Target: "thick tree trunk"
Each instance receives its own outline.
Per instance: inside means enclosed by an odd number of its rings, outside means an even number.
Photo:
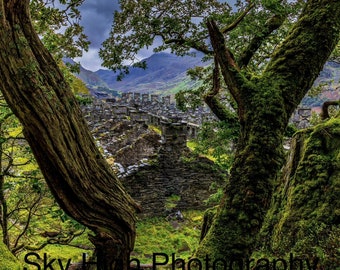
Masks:
[[[129,253],[133,248],[135,236],[135,212],[138,207],[126,192],[97,148],[90,132],[82,116],[77,102],[54,60],[42,44],[35,32],[30,21],[29,8],[29,0],[0,0],[0,87],[8,104],[23,125],[24,134],[31,147],[33,152],[51,190],[61,207],[71,216],[92,230],[95,234],[92,239],[96,247],[98,258],[98,269],[128,269],[128,263]]]
[[[224,38],[213,21],[208,22],[208,27],[213,47],[218,59],[222,74],[229,89],[238,104],[238,113],[241,126],[240,139],[229,182],[225,190],[225,195],[218,209],[214,222],[196,252],[196,256],[203,258],[208,255],[211,260],[217,258],[224,259],[228,262],[233,259],[245,259],[251,255],[260,229],[271,200],[273,187],[277,173],[282,166],[283,159],[282,142],[284,132],[290,116],[303,97],[312,85],[335,46],[339,42],[340,24],[340,0],[308,0],[298,21],[291,30],[286,39],[274,54],[270,62],[261,77],[250,78],[243,75],[236,63],[232,54],[225,46]]]

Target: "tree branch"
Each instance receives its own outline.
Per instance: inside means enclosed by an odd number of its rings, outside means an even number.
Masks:
[[[211,91],[208,92],[204,97],[204,101],[220,121],[223,121],[227,123],[228,123],[232,129],[238,125],[238,121],[237,117],[226,108],[225,104],[221,103],[218,97],[217,96],[220,91],[220,87],[219,66],[216,58],[216,56],[214,60],[215,62],[215,66],[213,72],[213,85]]]
[[[223,28],[221,30],[222,33],[226,33],[236,28],[239,24],[250,11],[255,5],[254,3],[251,3],[242,13],[234,22],[227,26],[226,26]]]
[[[286,38],[274,53],[263,74],[272,80],[278,83],[285,101],[286,111],[287,115],[291,115],[296,107],[300,102],[310,88],[317,77],[339,41],[340,29],[340,1],[318,0],[308,0],[296,24],[290,30]],[[320,9],[320,7],[327,7],[327,9]],[[332,9],[332,13],[327,11]]]
[[[278,15],[274,15],[268,20],[267,21],[263,27],[260,32],[256,33],[256,35],[254,36],[249,44],[241,54],[238,61],[240,68],[247,66],[253,56],[262,44],[267,38],[270,34],[281,26],[285,19],[285,18],[286,17],[281,14],[276,14]]]
[[[36,210],[36,208],[38,204],[41,200],[42,198],[42,194],[39,194],[39,196],[33,203],[30,207],[28,211],[28,214],[26,222],[24,227],[21,232],[16,238],[13,248],[15,249],[18,245],[19,241],[26,233],[29,227],[32,217],[34,214]]]
[[[109,264],[112,269],[118,269],[111,258],[120,257],[125,264],[134,245],[136,212],[141,210],[139,206],[126,191],[97,147],[82,115],[77,101],[58,66],[52,56],[43,45],[32,24],[28,0],[13,1],[8,0],[5,9],[5,22],[0,21],[0,45],[3,49],[0,54],[0,60],[6,64],[0,66],[0,87],[7,103],[22,124],[25,137],[29,143],[48,185],[60,206],[72,217],[92,230],[101,245],[97,248],[111,256],[100,255],[97,260],[103,264]]]
[[[207,46],[201,45],[195,42],[196,41],[189,40],[182,38],[165,39],[163,36],[164,35],[160,35],[163,39],[165,44],[169,44],[173,43],[180,46],[185,44],[189,47],[201,52],[205,54],[212,54],[213,52],[209,50]]]
[[[239,113],[239,118],[242,119],[243,117],[243,102],[239,90],[240,85],[243,83],[242,79],[239,73],[240,69],[237,64],[232,54],[225,45],[225,40],[222,33],[221,33],[216,24],[213,20],[208,20],[207,25],[211,41],[218,64],[221,68],[221,72],[223,76],[225,82],[231,95],[234,99],[238,105]]]

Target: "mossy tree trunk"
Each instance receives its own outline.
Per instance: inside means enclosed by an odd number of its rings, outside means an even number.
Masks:
[[[283,135],[291,115],[313,83],[339,40],[340,26],[340,2],[336,0],[308,0],[297,22],[291,29],[283,43],[277,48],[262,75],[257,77],[248,76],[242,69],[242,61],[236,60],[227,47],[223,36],[217,26],[212,20],[207,23],[212,44],[223,76],[228,88],[238,105],[238,115],[241,127],[240,136],[235,161],[231,170],[231,175],[213,224],[197,250],[196,256],[203,257],[207,254],[212,258],[250,257],[255,245],[256,237],[263,223],[264,218],[270,204],[273,186],[276,176],[283,164],[283,157],[282,145]]]
[[[44,47],[34,30],[30,20],[29,7],[29,0],[0,0],[0,88],[8,104],[23,125],[24,134],[31,147],[33,152],[51,190],[61,207],[71,216],[92,230],[94,234],[92,240],[96,248],[98,264],[97,269],[105,270],[120,269],[128,269],[128,260],[130,252],[133,248],[135,236],[135,212],[138,207],[126,192],[97,148],[92,136],[83,118],[79,107],[69,87],[52,57]]]
[[[311,265],[315,265],[314,269],[338,269],[339,263],[339,255],[338,251],[340,247],[339,237],[340,229],[340,215],[339,211],[340,206],[340,156],[340,115],[309,129],[302,130],[295,134],[292,141],[290,153],[273,197],[271,206],[266,217],[259,236],[260,241],[253,257],[259,256],[288,258],[290,253],[299,258],[308,259]]]

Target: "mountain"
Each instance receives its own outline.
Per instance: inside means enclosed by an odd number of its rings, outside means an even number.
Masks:
[[[104,81],[94,72],[86,69],[80,65],[80,72],[78,73],[73,74],[80,79],[90,88],[94,87],[96,88],[101,87],[108,88],[108,86],[105,81]],[[76,65],[76,62],[69,58],[63,58],[63,62],[66,64]]]
[[[91,87],[100,87],[109,88],[109,87],[105,81],[99,76],[96,73],[86,69],[81,66],[80,67],[80,73],[76,75],[87,85]]]
[[[96,89],[100,87],[101,89],[106,88],[117,91],[124,92],[156,93],[173,92],[178,88],[192,83],[186,74],[186,71],[191,67],[207,65],[207,63],[202,61],[203,54],[197,54],[197,57],[187,56],[180,57],[169,53],[162,53],[154,54],[145,60],[147,67],[145,70],[140,68],[132,67],[127,75],[123,79],[122,81],[117,81],[117,75],[120,73],[102,69],[95,72],[89,71],[82,67],[80,69],[80,73],[76,75],[86,83],[89,88]]]

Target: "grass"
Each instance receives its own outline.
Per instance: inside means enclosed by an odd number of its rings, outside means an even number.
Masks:
[[[165,217],[161,217],[145,218],[137,221],[137,234],[134,251],[132,252],[131,257],[139,260],[141,264],[152,264],[152,256],[156,253],[165,253],[169,258],[169,263],[171,263],[171,257],[174,252],[176,259],[179,258],[186,260],[193,254],[199,243],[201,224],[203,217],[203,211],[194,211],[187,211],[183,212],[184,220],[183,222],[173,219],[169,220]],[[91,251],[63,245],[48,245],[43,249],[35,253],[39,253],[40,260],[35,256],[28,257],[29,261],[38,263],[43,267],[44,252],[48,261],[56,259],[52,266],[55,266],[58,270],[58,258],[65,267],[70,258],[72,263],[82,261],[82,254],[87,253],[87,258],[92,255]],[[75,240],[74,244],[91,245],[86,233]],[[29,270],[37,269],[37,266],[32,264],[24,264],[23,266]],[[28,251],[19,255],[19,261],[23,264]],[[164,258],[161,257],[158,259],[163,262]]]
[[[200,231],[203,215],[203,211],[187,211],[183,213],[184,217],[184,221],[182,222],[175,220],[168,220],[163,217],[143,219],[137,222],[137,236],[134,250],[131,257],[138,259],[141,263],[152,264],[152,257],[154,253],[166,253],[171,259],[171,254],[175,253],[176,258],[188,259],[193,254],[198,245],[200,235]]]
[[[148,125],[149,129],[153,130],[155,132],[160,135],[161,135],[162,132],[160,128],[154,125],[149,125],[149,127]]]

